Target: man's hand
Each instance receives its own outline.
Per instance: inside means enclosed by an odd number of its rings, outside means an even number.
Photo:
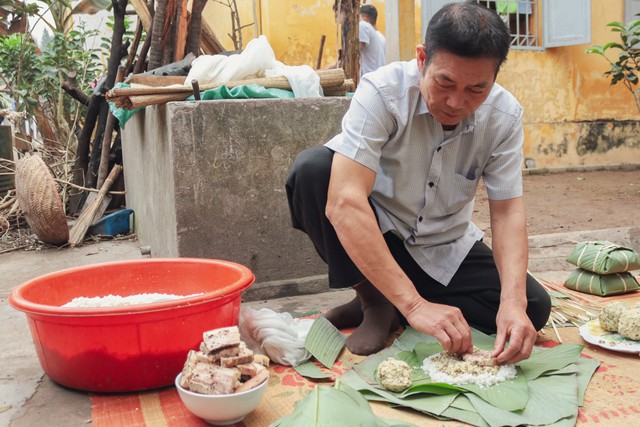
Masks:
[[[409,323],[414,329],[432,336],[437,339],[444,351],[455,354],[461,354],[472,352],[473,346],[470,328],[463,316],[461,311],[456,307],[440,304],[431,303],[420,297],[415,300],[404,315]]]
[[[530,356],[535,341],[537,337],[537,333],[526,313],[525,309],[515,304],[510,304],[504,301],[500,306],[496,319],[497,325],[497,335],[492,356],[496,358],[499,364],[513,364],[526,359]],[[508,339],[509,345],[505,348]]]

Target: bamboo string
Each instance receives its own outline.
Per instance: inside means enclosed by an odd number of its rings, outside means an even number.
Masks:
[[[597,317],[601,309],[601,305],[585,298],[571,293],[565,292],[564,288],[552,282],[545,280],[539,280],[542,286],[549,291],[553,291],[562,297],[550,294],[553,304],[549,320],[547,325],[552,327],[559,341],[562,342],[557,331],[557,327],[564,326],[579,326]]]

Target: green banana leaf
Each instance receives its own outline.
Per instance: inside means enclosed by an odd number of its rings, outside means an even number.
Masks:
[[[522,370],[525,377],[530,381],[537,378],[541,375],[545,373],[559,370],[576,361],[579,357],[584,346],[576,344],[562,344],[556,347],[543,349],[537,347],[532,353],[529,359],[519,362],[518,365]]]
[[[475,409],[475,408],[471,403],[468,397],[462,394],[456,397],[456,398],[449,408],[443,412],[442,416],[448,419],[453,419],[465,422],[469,424],[481,427],[489,427],[489,425]]]
[[[296,427],[300,426],[311,427],[332,427],[341,425],[350,426],[393,427],[415,427],[415,425],[401,421],[387,420],[377,416],[373,413],[367,400],[358,392],[344,383],[338,382],[334,387],[322,386],[315,387],[307,396],[296,403],[293,412],[271,424],[270,427]]]
[[[296,372],[302,376],[307,378],[320,380],[333,378],[333,376],[329,374],[325,373],[316,365],[312,361],[308,360],[296,366],[293,366],[293,368]]]
[[[498,427],[508,425],[544,425],[553,423],[568,417],[577,416],[578,410],[578,387],[576,374],[557,376],[543,376],[529,382],[530,399],[523,411],[514,412],[501,409],[492,405],[472,393],[466,395],[484,420],[492,427]]]
[[[600,365],[600,362],[594,359],[580,358],[574,363],[579,369],[577,373],[578,387],[578,403],[581,408],[584,404],[584,397],[589,383],[595,372]]]
[[[313,322],[307,334],[304,346],[319,362],[329,369],[331,369],[343,348],[345,344],[346,339],[344,335],[324,317],[318,317]]]
[[[384,349],[379,352],[369,356],[363,361],[354,366],[353,368],[361,378],[369,384],[375,385],[377,383],[375,375],[376,370],[379,364],[390,357],[394,357],[402,351],[393,344],[389,347]]]
[[[422,395],[411,396],[406,398],[400,398],[398,393],[391,392],[375,387],[368,383],[353,370],[349,370],[342,375],[340,379],[341,382],[348,385],[363,394],[368,399],[372,396],[376,396],[370,400],[385,401],[395,405],[407,407],[433,415],[438,415],[451,405],[457,394],[437,395],[428,396]]]
[[[563,427],[575,425],[578,406],[583,404],[585,392],[592,376],[599,365],[599,361],[579,357],[583,346],[571,344],[565,344],[552,348],[536,348],[529,360],[518,363],[518,377],[506,387],[504,382],[485,389],[469,390],[469,385],[455,386],[431,383],[426,379],[416,381],[412,387],[403,393],[392,393],[375,386],[374,372],[379,363],[389,357],[396,357],[416,368],[424,356],[441,351],[436,340],[408,327],[391,347],[371,356],[343,375],[351,386],[360,391],[368,400],[385,401],[392,405],[412,408],[439,419],[456,419],[476,426],[527,425],[545,425]],[[492,348],[495,338],[472,330],[475,345],[482,348]],[[524,406],[518,410],[504,409],[522,406],[524,395],[528,396]],[[524,384],[527,393],[516,397],[519,392]],[[501,384],[505,388],[503,392],[499,392]]]
[[[410,396],[419,393],[439,394],[458,393],[467,391],[475,394],[496,407],[509,411],[523,410],[526,406],[529,398],[527,381],[521,371],[518,371],[518,375],[514,379],[501,382],[491,387],[483,387],[473,384],[456,385],[456,386],[444,383],[432,382],[428,379],[414,383],[410,388],[403,392],[402,397]],[[422,362],[425,358],[443,351],[439,344],[425,343],[417,343],[414,351],[415,357],[406,359],[417,361],[417,364],[411,366],[417,370],[421,370]],[[483,347],[487,347],[487,343],[482,343]]]

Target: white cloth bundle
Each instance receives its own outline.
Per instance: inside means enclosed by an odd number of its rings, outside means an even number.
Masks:
[[[194,78],[202,85],[213,83],[222,83],[247,79],[269,77],[281,75],[287,78],[296,98],[311,97],[321,97],[322,95],[319,77],[312,68],[306,65],[300,66],[287,66],[276,60],[275,55],[265,36],[263,35],[250,41],[241,53],[230,55],[201,55],[192,62],[190,71],[184,82],[188,86]]]

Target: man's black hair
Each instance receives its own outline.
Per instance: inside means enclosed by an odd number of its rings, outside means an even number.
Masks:
[[[374,26],[376,24],[378,13],[376,8],[372,5],[362,5],[360,9],[360,14],[368,16],[371,20],[371,22]]]
[[[459,56],[469,58],[492,58],[496,60],[496,75],[507,57],[510,48],[511,38],[508,27],[496,12],[474,1],[458,3],[449,3],[435,13],[428,25],[424,41],[426,57],[425,63],[428,65],[438,51],[444,51]]]

